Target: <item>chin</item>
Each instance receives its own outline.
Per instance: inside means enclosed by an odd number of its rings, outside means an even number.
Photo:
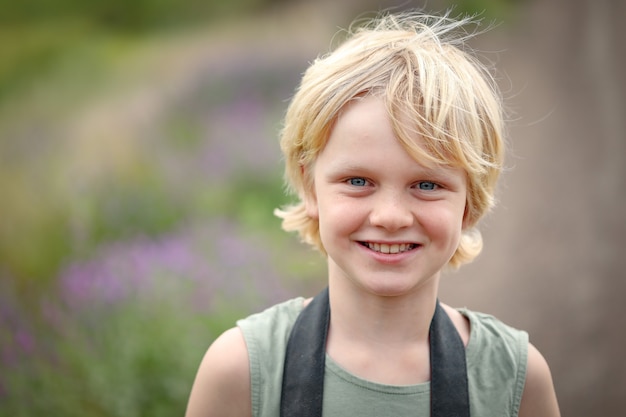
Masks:
[[[431,276],[417,279],[413,276],[411,280],[407,279],[404,277],[380,277],[375,280],[362,282],[362,285],[370,294],[382,297],[400,297],[419,293],[425,291],[431,291],[434,287],[436,292],[438,274],[434,274]]]
[[[386,282],[384,283],[375,283],[365,284],[365,288],[370,294],[381,297],[399,297],[407,295],[416,292],[419,286],[414,283],[401,283],[397,282],[395,283]]]

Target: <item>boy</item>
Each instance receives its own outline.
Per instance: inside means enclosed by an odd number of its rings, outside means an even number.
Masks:
[[[502,105],[494,83],[480,63],[460,48],[469,35],[462,29],[473,21],[405,14],[381,16],[358,30],[333,53],[314,62],[306,72],[286,114],[281,144],[286,160],[286,179],[301,201],[278,212],[285,230],[294,231],[327,256],[329,288],[313,299],[296,298],[240,321],[237,327],[222,334],[208,350],[200,366],[188,405],[187,416],[438,416],[560,416],[548,365],[524,332],[510,328],[493,317],[466,310],[455,310],[437,301],[441,270],[471,261],[481,250],[481,236],[474,226],[493,205],[496,182],[503,163]]]

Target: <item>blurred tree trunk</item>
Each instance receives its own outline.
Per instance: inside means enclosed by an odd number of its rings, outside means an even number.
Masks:
[[[621,359],[626,336],[621,329],[621,318],[626,313],[622,295],[626,293],[624,240],[626,236],[626,221],[623,216],[626,202],[626,57],[624,42],[626,38],[626,2],[621,0],[536,0],[533,11],[544,16],[534,16],[542,22],[535,45],[543,49],[537,56],[545,58],[540,71],[550,71],[549,79],[554,81],[562,125],[550,130],[562,138],[545,138],[558,144],[551,155],[554,165],[559,166],[557,159],[574,157],[566,180],[574,183],[566,201],[553,201],[564,217],[577,212],[569,227],[579,227],[579,245],[587,249],[580,259],[568,258],[579,266],[580,286],[595,295],[586,298],[589,302],[578,306],[564,322],[569,323],[567,328],[558,329],[562,350],[573,350],[567,356],[572,363],[564,364],[569,370],[555,377],[568,394],[563,400],[563,415],[576,416],[594,415],[607,417],[623,415],[622,403],[626,381],[626,366]],[[562,294],[567,294],[574,277],[570,275],[558,277]],[[577,374],[581,385],[575,386],[566,376]],[[563,245],[576,246],[564,241]],[[575,198],[577,193],[584,198]]]

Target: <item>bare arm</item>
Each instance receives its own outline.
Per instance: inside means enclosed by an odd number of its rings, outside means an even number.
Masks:
[[[251,417],[251,402],[249,362],[247,348],[241,331],[237,328],[232,328],[218,337],[208,350],[201,363],[194,382],[187,407],[186,417]]]
[[[560,413],[552,378],[550,370],[546,361],[539,351],[531,344],[529,344],[527,375],[519,413],[519,417],[560,417]]]

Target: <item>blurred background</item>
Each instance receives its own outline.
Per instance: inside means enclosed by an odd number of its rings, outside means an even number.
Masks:
[[[325,284],[325,264],[319,256],[282,231],[271,210],[290,201],[283,193],[277,133],[288,102],[308,62],[331,49],[334,34],[358,16],[384,9],[420,7],[439,13],[454,4],[445,0],[418,1],[160,0],[81,2],[73,0],[1,2],[0,30],[0,416],[182,416],[199,361],[213,338],[241,317],[295,295],[312,295]],[[626,336],[619,318],[625,314],[626,162],[625,1],[603,0],[459,0],[454,12],[482,13],[485,23],[500,23],[471,44],[495,63],[510,113],[508,169],[500,186],[498,208],[482,223],[485,251],[474,263],[444,277],[441,298],[448,303],[488,312],[525,331],[550,362],[563,416],[622,416],[626,387],[626,365],[622,359]]]

